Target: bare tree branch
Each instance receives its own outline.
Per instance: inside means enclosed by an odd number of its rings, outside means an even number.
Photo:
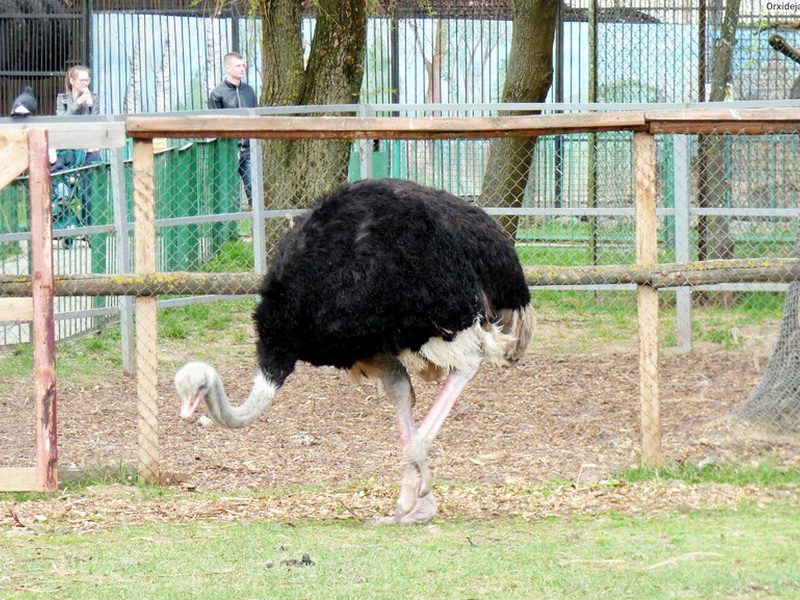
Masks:
[[[785,56],[795,62],[800,63],[800,50],[789,44],[784,38],[777,34],[772,34],[769,39],[768,42],[772,48]]]
[[[776,22],[769,24],[762,25],[755,33],[754,35],[758,35],[764,31],[771,29],[777,29],[781,27],[785,27],[793,29],[800,29],[800,21],[776,21]]]

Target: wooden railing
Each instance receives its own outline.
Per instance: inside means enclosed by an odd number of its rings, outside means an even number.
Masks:
[[[126,120],[124,136],[118,123],[94,123],[83,129],[82,147],[119,145],[121,136],[134,139],[135,275],[56,276],[52,291],[58,295],[135,295],[137,304],[137,385],[139,416],[139,477],[152,482],[158,479],[157,347],[155,298],[159,294],[251,293],[258,288],[259,274],[155,274],[155,232],[152,140],[157,137],[178,138],[349,139],[434,139],[522,137],[581,132],[624,131],[634,132],[636,251],[636,265],[581,267],[526,267],[526,278],[531,285],[553,285],[620,282],[637,285],[642,443],[642,461],[652,466],[662,462],[658,380],[658,288],[715,283],[758,281],[799,281],[800,261],[788,259],[739,260],[657,265],[656,168],[654,134],[794,134],[800,132],[800,108],[729,110],[685,109],[527,116],[402,118],[229,116],[214,114],[186,117],[133,116]],[[35,277],[0,277],[0,296],[28,296],[37,284]],[[75,139],[59,128],[55,135],[58,144],[75,146]],[[47,482],[41,489],[50,489],[51,466],[45,466]],[[34,317],[45,319],[47,315],[34,311]]]

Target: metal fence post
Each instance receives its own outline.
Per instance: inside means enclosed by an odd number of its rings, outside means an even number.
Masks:
[[[254,257],[254,270],[258,273],[266,273],[267,267],[267,254],[265,228],[264,186],[263,167],[263,143],[261,139],[250,139],[251,149],[251,181],[252,197],[251,210],[253,251]]]
[[[689,262],[691,258],[690,198],[691,164],[689,152],[689,135],[674,135],[674,159],[673,163],[675,222],[675,262]],[[676,292],[676,327],[677,347],[680,352],[689,352],[692,347],[692,293],[690,287],[681,287]]]
[[[369,179],[373,177],[373,140],[367,139],[360,139],[358,144],[360,171],[360,179]],[[372,108],[367,105],[359,105],[358,114],[359,117],[368,117],[372,116]]]
[[[132,272],[128,215],[123,151],[119,148],[110,149],[110,165],[112,208],[114,224],[116,252],[116,273],[128,273]],[[120,316],[121,350],[123,371],[132,375],[136,372],[135,354],[134,299],[130,296],[119,296],[118,301]]]

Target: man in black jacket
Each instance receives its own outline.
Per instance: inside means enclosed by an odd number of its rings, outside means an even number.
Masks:
[[[226,75],[225,79],[211,91],[208,101],[208,105],[210,109],[244,108],[256,107],[258,103],[255,92],[252,87],[242,81],[248,71],[243,55],[235,52],[230,52],[224,56],[224,64]],[[252,195],[250,165],[250,144],[249,139],[239,139],[238,144],[239,151],[238,164],[239,175],[244,185],[247,202],[246,211],[252,206]]]

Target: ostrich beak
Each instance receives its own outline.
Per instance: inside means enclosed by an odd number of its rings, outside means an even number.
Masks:
[[[180,416],[185,419],[190,417],[196,409],[200,401],[204,396],[206,392],[206,385],[202,385],[196,389],[195,395],[188,395],[183,397],[181,403]]]

